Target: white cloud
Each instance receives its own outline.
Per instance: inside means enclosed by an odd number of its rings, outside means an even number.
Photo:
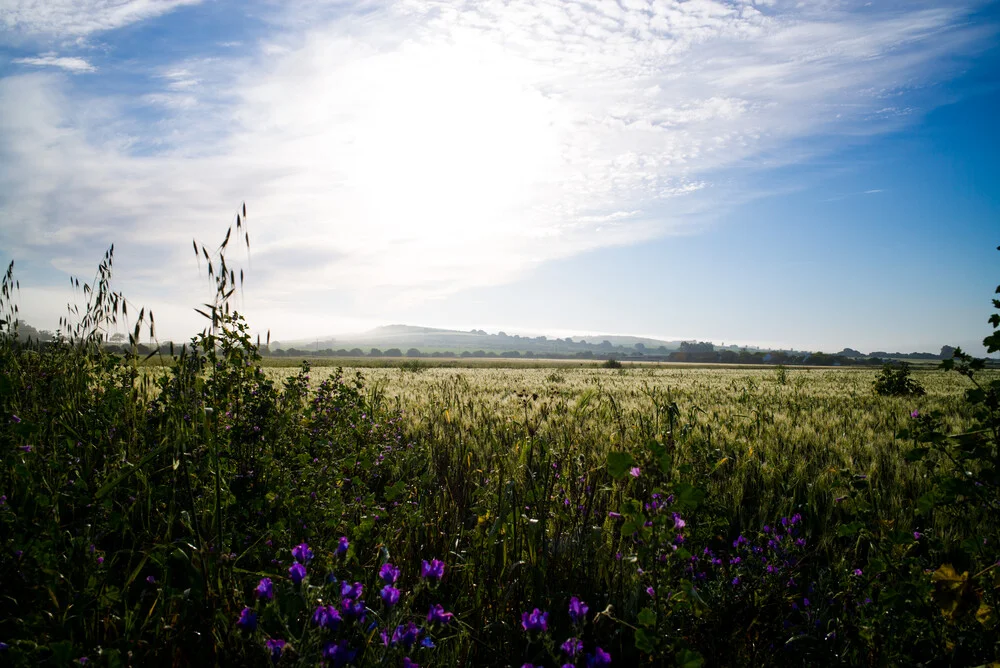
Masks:
[[[43,67],[52,67],[61,68],[74,73],[86,73],[96,71],[96,68],[85,59],[78,57],[61,57],[53,53],[49,53],[34,57],[29,57],[14,59],[13,63]]]
[[[82,96],[69,99],[59,79],[36,75],[0,79],[0,221],[0,246],[18,251],[59,247],[59,255],[109,242],[154,248],[140,263],[155,286],[174,276],[193,235],[211,242],[238,202],[248,200],[260,282],[253,288],[260,298],[294,307],[333,290],[352,295],[354,312],[362,318],[397,300],[438,297],[466,288],[510,281],[541,263],[581,252],[690,230],[693,222],[753,195],[732,185],[744,174],[804,159],[827,147],[827,138],[860,137],[897,128],[910,118],[884,99],[942,76],[940,58],[977,48],[987,29],[967,24],[959,9],[909,9],[880,12],[833,3],[825,11],[768,3],[734,3],[715,0],[628,2],[538,0],[515,3],[404,0],[357,14],[338,4],[338,18],[281,16],[282,30],[231,58],[177,62],[162,70],[143,102],[166,110],[152,125],[137,117],[130,102]]]
[[[98,32],[110,30],[166,13],[181,5],[198,4],[202,0],[0,0],[0,27],[29,34],[42,34],[54,36],[83,36]]]

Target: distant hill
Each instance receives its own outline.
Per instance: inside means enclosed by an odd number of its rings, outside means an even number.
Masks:
[[[641,360],[706,363],[844,365],[879,365],[890,359],[938,360],[954,350],[946,345],[939,353],[891,353],[880,351],[867,354],[848,347],[835,354],[807,351],[760,349],[756,347],[720,346],[704,341],[670,341],[644,337],[605,335],[564,337],[525,336],[503,332],[489,333],[478,328],[466,331],[398,324],[392,324],[361,333],[270,343],[269,353],[276,356],[311,355],[349,357],[446,357],[553,358]]]
[[[274,342],[270,346],[271,350],[335,351],[356,349],[367,354],[373,349],[399,351],[404,354],[414,349],[424,354],[451,352],[458,355],[464,352],[531,353],[536,356],[547,354],[573,354],[585,352],[631,354],[647,351],[665,354],[679,350],[682,342],[631,336],[584,336],[560,338],[556,337],[510,335],[502,331],[495,333],[475,329],[466,331],[396,324],[375,328],[363,333]]]

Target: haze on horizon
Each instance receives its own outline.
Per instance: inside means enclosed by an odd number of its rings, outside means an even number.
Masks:
[[[1000,105],[1000,3],[990,0],[923,1],[659,0],[391,1],[335,0],[300,3],[223,0],[0,0],[0,261],[16,260],[22,318],[50,330],[72,297],[68,276],[89,280],[108,245],[115,244],[115,284],[133,303],[154,309],[160,339],[184,340],[202,326],[193,309],[212,294],[191,254],[191,239],[216,246],[242,202],[248,203],[251,254],[240,259],[248,280],[239,306],[253,328],[280,340],[310,339],[395,323],[552,336],[618,334],[836,352],[841,349],[935,352],[948,343],[982,355],[991,295],[1000,278],[1000,134],[994,116]]]

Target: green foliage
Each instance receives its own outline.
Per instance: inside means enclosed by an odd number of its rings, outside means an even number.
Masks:
[[[924,388],[910,377],[911,373],[909,365],[904,362],[897,364],[887,363],[883,365],[880,375],[876,379],[873,384],[875,393],[882,396],[921,396],[925,394]]]
[[[618,360],[614,358],[609,357],[601,366],[608,369],[618,369],[622,368],[622,363]]]

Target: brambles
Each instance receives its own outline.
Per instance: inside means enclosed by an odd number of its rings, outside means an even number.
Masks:
[[[898,397],[905,396],[921,396],[925,394],[924,388],[910,377],[910,368],[907,363],[903,362],[898,364],[888,363],[884,364],[880,373],[872,385],[877,395]]]
[[[614,358],[610,357],[602,364],[602,368],[611,369],[618,369],[622,368],[622,363],[618,360]]]

